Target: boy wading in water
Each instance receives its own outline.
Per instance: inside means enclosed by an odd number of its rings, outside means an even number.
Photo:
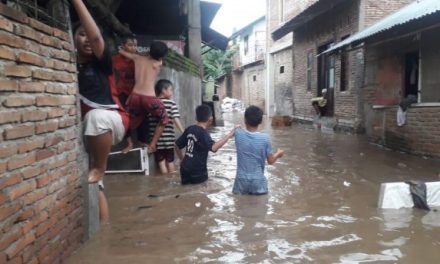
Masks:
[[[256,106],[249,106],[245,111],[245,116],[246,129],[242,129],[240,128],[235,131],[235,141],[237,153],[237,169],[236,176],[233,188],[233,193],[238,194],[245,194],[260,195],[268,193],[268,187],[267,180],[264,174],[266,159],[268,164],[273,164],[284,155],[284,151],[280,149],[273,153],[269,134],[258,132],[258,126],[262,123],[263,111]]]
[[[150,52],[145,56],[128,52],[122,49],[118,52],[124,56],[134,61],[135,67],[135,84],[132,92],[127,101],[127,108],[131,115],[130,124],[130,128],[133,129],[137,128],[143,122],[147,115],[150,115],[159,119],[160,121],[155,129],[154,135],[147,147],[149,152],[155,152],[157,143],[169,119],[162,101],[156,97],[154,87],[156,79],[160,71],[162,64],[162,59],[166,56],[168,49],[165,43],[157,41],[154,41],[150,46]]]

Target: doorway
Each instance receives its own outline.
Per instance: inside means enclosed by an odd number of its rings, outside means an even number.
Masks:
[[[322,96],[322,90],[325,89],[327,90],[327,111],[326,116],[333,116],[334,112],[334,98],[335,76],[335,56],[330,54],[323,54],[318,59],[318,75],[317,73],[318,81],[318,90],[317,92],[318,96]],[[320,54],[326,50],[332,47],[334,45],[333,41],[325,44],[318,47],[318,54]]]

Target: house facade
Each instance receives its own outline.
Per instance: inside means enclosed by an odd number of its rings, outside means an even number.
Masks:
[[[218,92],[222,99],[225,96],[236,98],[242,101],[245,106],[251,105],[255,105],[264,109],[266,108],[265,95],[265,77],[266,31],[266,21],[265,17],[261,17],[233,34],[230,38],[231,49],[236,47],[237,51],[232,60],[233,63],[231,72],[217,79]]]
[[[305,121],[312,121],[315,114],[310,102],[313,97],[320,96],[323,89],[328,90],[327,117],[335,122],[336,128],[358,132],[363,131],[362,110],[362,105],[360,93],[363,81],[364,63],[364,54],[362,49],[353,50],[338,54],[321,54],[321,53],[385,16],[408,4],[413,0],[380,1],[366,0],[336,0],[332,1],[318,0],[311,1],[289,1],[290,5],[297,6],[293,11],[293,17],[271,32],[274,40],[279,40],[288,34],[293,32],[291,54],[285,54],[292,57],[292,83],[291,81],[293,117],[298,120]],[[283,98],[283,91],[275,89],[275,97]],[[286,1],[278,1],[278,5],[286,4]]]
[[[440,157],[440,79],[437,66],[440,61],[440,3],[435,0],[425,0],[412,3],[390,16],[382,20],[335,47],[333,51],[353,49],[363,42],[365,54],[365,74],[362,88],[363,94],[363,108],[366,132],[371,141],[393,149],[427,156]],[[397,113],[399,109],[399,105],[404,108],[406,118],[397,120]],[[405,101],[413,103],[406,110]]]

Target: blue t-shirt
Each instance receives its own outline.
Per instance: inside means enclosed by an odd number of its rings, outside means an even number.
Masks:
[[[269,135],[261,132],[250,132],[244,129],[237,129],[235,132],[235,141],[237,153],[237,167],[236,180],[235,178],[233,193],[254,194],[260,194],[267,193],[267,180],[264,174],[265,164],[267,157],[272,154],[272,148]]]
[[[183,133],[176,141],[176,145],[181,149],[186,147],[185,155],[181,164],[181,168],[190,173],[196,175],[207,175],[207,164],[208,152],[212,151],[212,147],[214,143],[210,135],[207,130],[197,125],[192,125],[185,129]]]

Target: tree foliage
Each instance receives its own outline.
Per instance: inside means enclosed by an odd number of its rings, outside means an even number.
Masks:
[[[209,79],[210,76],[214,79],[225,74],[231,70],[232,66],[232,59],[235,54],[237,50],[235,46],[227,49],[226,51],[214,49],[208,46],[204,45],[202,48],[202,58],[204,69],[204,75],[205,79]]]

